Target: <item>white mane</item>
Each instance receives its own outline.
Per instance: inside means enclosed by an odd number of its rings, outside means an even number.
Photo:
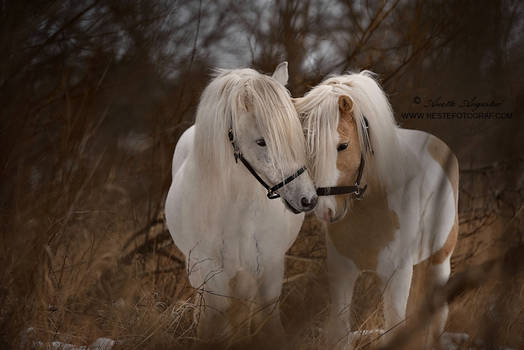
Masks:
[[[357,128],[361,149],[366,150],[365,146],[369,139],[373,154],[369,149],[365,155],[367,160],[372,162],[380,180],[387,188],[391,188],[401,175],[402,167],[402,154],[400,150],[396,132],[397,126],[390,104],[385,94],[373,77],[373,73],[369,71],[338,76],[327,79],[307,93],[304,97],[296,101],[296,108],[304,122],[310,166],[317,185],[323,186],[329,184],[321,182],[328,181],[330,169],[326,165],[336,163],[336,153],[332,150],[334,142],[333,138],[336,134],[339,120],[338,98],[342,95],[348,96],[353,102],[353,113],[360,127]],[[369,136],[365,129],[364,115],[369,123]]]
[[[232,123],[233,135],[238,135],[237,124],[238,118],[248,110],[255,118],[256,123],[266,142],[274,167],[282,172],[282,166],[289,163],[301,162],[305,165],[305,142],[303,136],[301,124],[286,88],[274,79],[250,69],[237,69],[235,70],[217,70],[215,77],[203,92],[199,103],[195,125],[194,155],[199,165],[205,173],[214,175],[205,177],[210,179],[229,178],[229,171],[234,164],[233,150],[228,138],[228,130]]]

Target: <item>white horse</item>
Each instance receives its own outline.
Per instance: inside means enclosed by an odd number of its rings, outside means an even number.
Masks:
[[[342,75],[325,80],[301,98],[294,100],[306,133],[308,153],[308,166],[318,190],[319,202],[315,210],[316,216],[327,222],[327,246],[332,308],[330,319],[330,341],[341,344],[349,341],[350,323],[348,316],[356,279],[362,271],[373,271],[378,275],[383,287],[384,313],[386,330],[395,327],[404,321],[414,265],[426,260],[429,267],[426,273],[435,285],[441,285],[448,281],[450,273],[450,258],[458,236],[458,161],[444,142],[426,132],[404,129],[397,127],[388,99],[369,71],[364,71],[359,74]],[[442,331],[447,317],[447,307],[438,313],[438,331]]]
[[[288,80],[287,66],[285,62],[278,66],[272,78],[250,69],[220,70],[203,92],[198,108],[195,125],[189,128],[178,141],[173,159],[173,179],[166,201],[165,210],[168,228],[177,247],[184,253],[191,285],[202,290],[205,306],[199,322],[199,336],[206,340],[223,341],[249,333],[265,324],[264,329],[283,334],[277,304],[283,280],[285,253],[297,236],[304,217],[303,212],[313,209],[317,201],[316,190],[305,168],[306,148],[301,124],[288,92],[284,86]],[[284,200],[270,200],[280,196]]]

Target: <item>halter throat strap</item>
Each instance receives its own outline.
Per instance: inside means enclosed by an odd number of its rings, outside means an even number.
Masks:
[[[234,153],[235,162],[238,163],[239,158],[245,167],[253,176],[267,191],[267,197],[270,199],[275,199],[281,197],[276,191],[283,187],[298,177],[305,172],[306,168],[305,165],[299,169],[293,174],[289,176],[279,183],[271,187],[261,178],[255,170],[250,164],[243,156],[239,148],[234,139],[233,131],[231,125],[228,131],[228,138],[232,145]]]

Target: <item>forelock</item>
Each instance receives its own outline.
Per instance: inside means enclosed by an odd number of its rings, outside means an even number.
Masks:
[[[284,164],[297,162],[297,161],[305,163],[305,148],[301,125],[296,111],[291,101],[289,93],[286,88],[272,78],[260,74],[258,78],[248,80],[246,84],[252,105],[255,118],[258,127],[266,141],[269,151],[274,162],[274,166],[278,169]]]
[[[308,164],[314,179],[318,186],[329,185],[332,176],[331,165],[336,163],[336,153],[333,152],[332,145],[336,142],[335,137],[339,119],[338,102],[337,94],[331,86],[323,85],[318,85],[302,98],[296,100],[295,106],[301,118],[306,140],[306,146],[308,158]]]

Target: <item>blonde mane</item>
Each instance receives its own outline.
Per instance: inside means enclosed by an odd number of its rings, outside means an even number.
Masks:
[[[238,135],[237,127],[240,116],[248,111],[253,115],[257,126],[265,139],[274,168],[280,171],[284,177],[282,169],[285,164],[306,163],[305,142],[303,136],[301,124],[286,88],[274,79],[250,69],[237,69],[235,70],[217,70],[214,78],[202,94],[198,108],[195,126],[195,134],[193,150],[195,157],[204,174],[214,174],[206,178],[225,179],[229,178],[229,171],[235,163],[233,156],[233,150],[228,138],[228,130],[232,126],[234,136]]]
[[[381,182],[390,190],[401,177],[402,167],[402,153],[400,149],[396,131],[398,127],[394,118],[392,110],[386,95],[373,77],[373,73],[369,71],[338,76],[327,79],[315,87],[302,98],[296,100],[295,106],[303,122],[309,159],[310,169],[318,186],[333,185],[325,182],[330,182],[330,169],[327,165],[336,163],[336,153],[332,149],[337,140],[333,139],[337,133],[339,118],[338,98],[342,95],[348,96],[353,102],[353,113],[359,126],[357,130],[361,149],[366,150],[365,156],[368,161],[372,163]],[[369,135],[366,129],[364,116],[369,122]],[[368,143],[372,148],[365,148]]]

